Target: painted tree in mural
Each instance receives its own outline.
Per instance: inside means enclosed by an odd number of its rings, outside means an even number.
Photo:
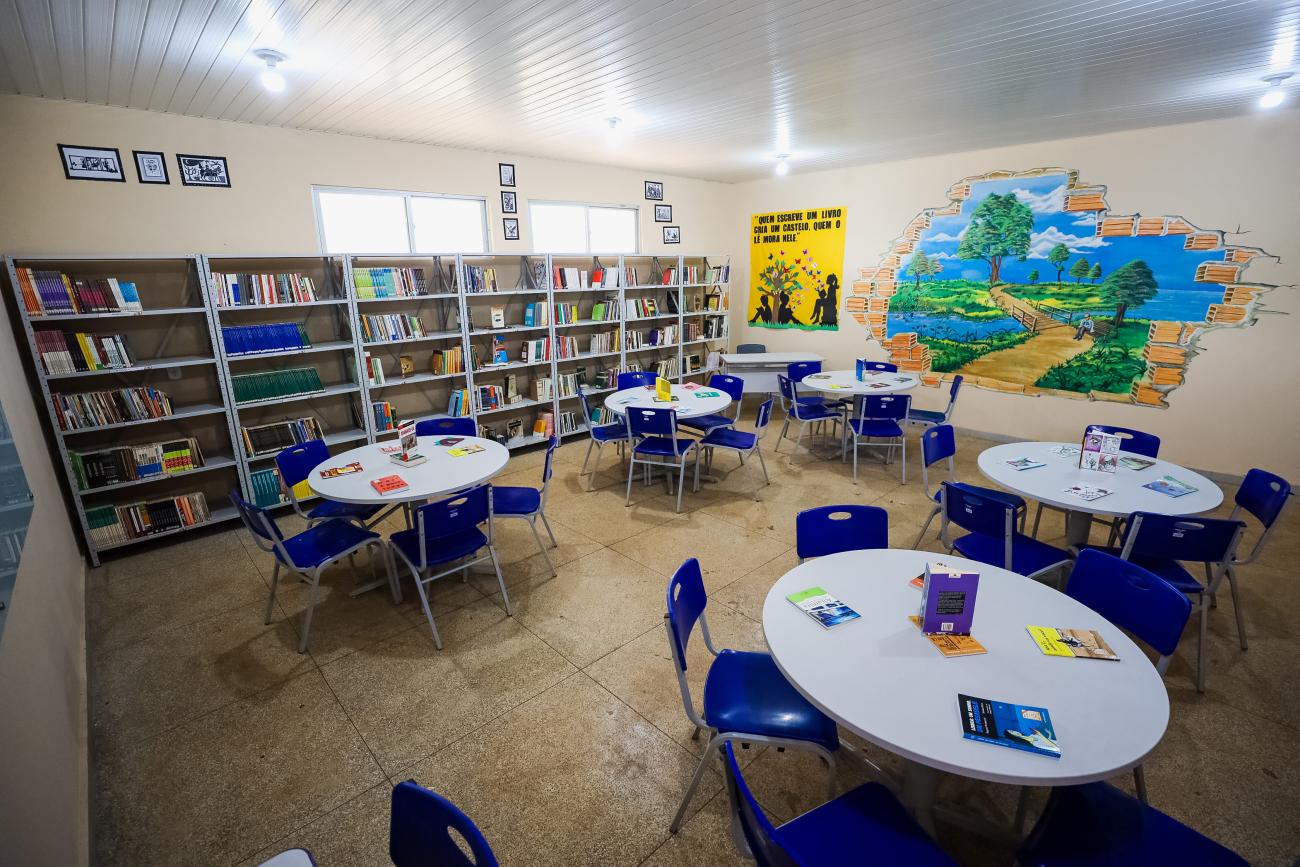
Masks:
[[[993,193],[984,198],[976,208],[956,252],[958,258],[983,260],[990,268],[989,285],[993,286],[1000,282],[1000,273],[1003,260],[1008,256],[1018,261],[1024,261],[1028,255],[1033,224],[1032,210],[1013,193],[999,194]]]
[[[1070,269],[1069,275],[1074,278],[1076,284],[1088,276],[1089,268],[1089,263],[1081,256]]]
[[[937,277],[944,269],[942,262],[936,257],[932,257],[928,259],[927,271],[927,275],[931,280]]]
[[[1087,274],[1087,278],[1091,280],[1094,284],[1102,277],[1102,269],[1100,263],[1094,263]]]
[[[914,279],[918,290],[921,284],[921,278],[931,275],[930,266],[930,262],[923,250],[917,249],[908,264],[907,269]]]
[[[1032,269],[1028,274],[1026,280],[1032,285],[1036,285],[1040,277],[1038,269]]]
[[[1057,273],[1057,277],[1056,281],[1059,289],[1062,281],[1061,277],[1064,267],[1070,256],[1069,248],[1064,243],[1058,243],[1048,252],[1047,259],[1056,269]]]
[[[1113,271],[1101,284],[1100,295],[1106,301],[1115,305],[1114,326],[1117,330],[1123,323],[1126,312],[1130,307],[1139,307],[1158,293],[1158,285],[1151,268],[1141,259],[1131,261]]]

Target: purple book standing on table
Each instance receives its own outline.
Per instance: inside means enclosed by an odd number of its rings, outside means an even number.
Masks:
[[[956,569],[937,563],[927,565],[924,583],[922,589],[921,628],[924,633],[971,634],[979,574]]]

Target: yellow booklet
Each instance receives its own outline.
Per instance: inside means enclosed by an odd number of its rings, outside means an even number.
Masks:
[[[1047,655],[1119,661],[1118,656],[1096,630],[1068,629],[1037,626],[1027,626],[1029,633],[1041,651]]]
[[[969,634],[954,634],[934,633],[936,634],[924,634],[945,657],[952,657],[985,654],[988,650]],[[909,615],[909,620],[919,629],[921,625],[921,619],[919,615]]]
[[[655,384],[656,394],[656,398],[661,402],[672,402],[671,386],[670,381],[662,377],[658,377]]]

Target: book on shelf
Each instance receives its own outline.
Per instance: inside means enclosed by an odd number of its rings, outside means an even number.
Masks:
[[[232,375],[230,379],[234,399],[237,404],[254,402],[322,392],[324,388],[317,370],[311,367],[303,367],[246,374]]]
[[[491,267],[464,265],[465,283],[465,292],[474,294],[488,292],[498,292],[499,288],[495,269]]]
[[[105,548],[141,538],[206,523],[211,517],[203,492],[195,492],[176,496],[119,505],[90,506],[84,509],[92,543],[98,548]]]
[[[455,347],[450,349],[435,350],[431,353],[430,368],[432,373],[439,375],[465,372],[465,368],[462,348]]]
[[[210,276],[217,306],[229,307],[238,306],[266,306],[319,301],[313,280],[307,275],[299,273],[226,273],[212,272]]]
[[[1079,468],[1111,473],[1116,471],[1122,442],[1121,437],[1091,427],[1085,433],[1081,446]]]
[[[554,306],[554,316],[553,321],[557,324],[572,324],[579,319],[579,309],[577,304],[569,303],[556,303]]]
[[[927,633],[921,632],[944,657],[957,657],[987,654],[987,649],[972,636],[967,634]],[[919,615],[909,615],[908,619],[919,629],[921,628],[921,619]]]
[[[461,417],[470,416],[474,411],[470,400],[469,391],[467,388],[453,389],[449,397],[447,415],[453,417]]]
[[[505,328],[505,307],[502,305],[493,305],[491,308],[491,328]],[[533,305],[529,304],[529,316],[531,316],[531,309]],[[531,322],[524,323],[531,325]]]
[[[1047,708],[996,701],[959,694],[958,699],[964,738],[1056,758],[1060,757],[1061,749]]]
[[[364,369],[369,385],[374,386],[380,386],[386,383],[382,361],[374,356],[370,353],[366,352],[363,357]]]
[[[310,440],[323,439],[322,428],[318,420],[313,417],[303,417],[297,419],[287,420],[252,426],[241,426],[240,430],[245,452],[248,457],[256,457],[277,453],[284,449]]]
[[[559,427],[559,431],[561,435],[576,433],[583,429],[580,414],[572,411],[561,411],[558,415],[557,419]]]
[[[47,374],[65,374],[125,368],[133,365],[126,336],[119,334],[98,334],[39,330],[32,332],[42,364]]]
[[[139,312],[143,310],[135,283],[109,277],[75,278],[56,270],[44,270],[28,268],[16,268],[19,293],[29,316],[37,316],[78,313]]]
[[[371,404],[372,416],[376,432],[385,432],[397,429],[396,410],[393,404],[387,401],[376,401]]]
[[[167,441],[112,447],[91,451],[69,450],[69,458],[79,490],[86,491],[130,481],[164,477],[193,470],[205,465],[203,454],[198,442],[193,437]]]
[[[126,388],[67,394],[52,393],[51,397],[56,413],[56,418],[62,432],[149,419],[163,418],[173,414],[173,407],[168,394],[151,387],[132,387]]]
[[[574,267],[566,267],[554,265],[552,275],[554,288],[564,290],[577,290],[590,288],[588,271]]]
[[[625,299],[624,304],[624,318],[631,320],[658,316],[661,312],[654,297],[650,297]]]
[[[250,484],[253,504],[261,508],[269,508],[277,506],[287,501],[284,495],[282,479],[276,467],[267,467],[250,472]]]
[[[228,356],[254,355],[261,353],[311,348],[312,344],[304,324],[285,322],[240,326],[222,325],[221,330],[223,346]]]
[[[526,305],[524,313],[524,327],[538,327],[551,324],[550,319],[550,306],[543,302],[534,302]]]
[[[790,594],[785,598],[825,628],[830,629],[860,617],[859,613],[818,586]]]
[[[363,338],[367,343],[384,342],[394,342],[428,336],[427,332],[419,316],[407,314],[384,314],[366,315],[360,315]]]
[[[368,299],[422,296],[429,294],[423,269],[411,267],[387,267],[365,268],[354,267],[352,271],[354,288],[358,299]]]
[[[1045,655],[1118,661],[1119,657],[1100,634],[1095,630],[1071,629],[1055,627],[1028,626],[1027,630],[1035,643]]]

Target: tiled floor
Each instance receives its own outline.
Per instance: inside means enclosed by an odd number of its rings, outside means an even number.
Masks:
[[[772,454],[768,439],[769,484],[755,503],[745,470],[687,496],[680,516],[661,487],[634,489],[634,505],[625,509],[617,469],[600,473],[590,494],[576,476],[587,443],[576,441],[560,450],[548,512],[560,545],[551,552],[559,576],[550,576],[524,523],[501,521],[497,538],[516,616],[506,617],[494,578],[446,581],[434,598],[445,650],[436,651],[412,587],[399,607],[381,591],[350,599],[351,575],[336,569],[312,624],[310,653],[295,653],[305,588],[283,583],[272,625],[261,624],[270,569],[242,530],[233,529],[116,560],[90,574],[91,682],[96,848],[100,865],[252,865],[283,847],[306,846],[323,866],[385,864],[390,784],[410,778],[445,793],[477,820],[504,865],[726,865],[744,863],[731,846],[720,776],[706,780],[683,832],[671,839],[666,829],[701,750],[682,712],[662,625],[666,579],[686,556],[700,557],[711,598],[710,622],[721,645],[762,649],[761,606],[769,586],[794,564],[794,514],[804,507],[838,502],[875,503],[890,510],[892,544],[910,546],[928,510],[917,475],[901,487],[894,468],[864,461],[858,485],[840,462]],[[1173,706],[1169,733],[1146,766],[1152,803],[1264,865],[1290,865],[1300,851],[1294,787],[1300,772],[1300,642],[1294,612],[1300,604],[1300,510],[1293,506],[1265,559],[1242,572],[1250,651],[1237,648],[1231,602],[1225,598],[1211,619],[1209,691],[1198,697],[1192,684],[1191,639],[1166,677]],[[824,797],[824,775],[808,754],[748,753],[750,781],[772,817],[786,820]],[[1010,864],[1011,852],[941,827],[941,841],[963,864]],[[1009,811],[1016,792],[954,779],[943,795]],[[515,456],[499,484],[537,484],[541,454]],[[961,437],[958,476],[976,481],[975,457],[988,442]],[[696,641],[690,675],[698,692],[706,666]],[[1060,517],[1048,514],[1044,539],[1061,534]],[[867,752],[887,767],[892,758],[870,747]],[[723,456],[716,471],[733,468],[735,458]]]

